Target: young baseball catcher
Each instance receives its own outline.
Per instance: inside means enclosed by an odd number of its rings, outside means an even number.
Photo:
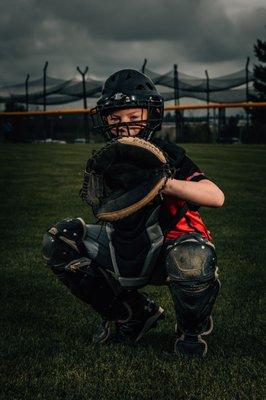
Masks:
[[[120,342],[127,340],[138,341],[164,317],[164,310],[139,290],[145,286],[151,284],[168,286],[172,297],[176,316],[176,330],[175,353],[203,356],[207,351],[207,344],[203,338],[213,330],[212,310],[220,287],[215,249],[211,236],[199,214],[199,206],[218,207],[223,206],[224,196],[221,190],[209,180],[194,162],[186,155],[185,150],[174,143],[154,137],[154,133],[160,129],[163,117],[163,99],[150,79],[145,75],[135,70],[125,69],[112,74],[105,83],[96,108],[90,112],[94,129],[107,137],[107,144],[89,159],[86,166],[81,193],[82,199],[91,206],[99,223],[87,226],[81,218],[66,219],[53,225],[44,236],[43,255],[47,264],[62,282],[70,289],[73,294],[91,306],[101,316],[102,322],[93,337],[93,342],[102,343],[111,340]]]

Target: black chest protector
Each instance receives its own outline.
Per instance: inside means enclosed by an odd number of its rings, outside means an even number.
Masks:
[[[135,213],[119,221],[114,222],[111,224],[107,224],[106,228],[110,241],[110,250],[115,274],[121,285],[128,288],[139,287],[143,286],[147,284],[163,243],[164,239],[163,233],[159,223],[159,214],[161,205],[159,201],[147,206]]]
[[[144,286],[149,282],[150,277],[164,241],[164,233],[185,214],[187,208],[180,209],[176,216],[171,216],[158,195],[153,202],[130,216],[106,225],[106,230],[109,237],[110,252],[116,277],[123,287],[132,288]],[[153,142],[167,154],[170,163],[176,170],[177,176],[185,156],[185,151],[180,147],[172,143],[159,139],[153,139]]]

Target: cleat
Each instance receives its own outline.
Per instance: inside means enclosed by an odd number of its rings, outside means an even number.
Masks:
[[[158,306],[150,299],[146,298],[145,303],[144,309],[141,315],[137,318],[132,318],[127,321],[116,321],[116,331],[115,340],[118,342],[123,342],[128,339],[132,341],[137,342],[148,332],[153,328],[157,326],[158,322],[165,318],[164,311],[162,307]]]
[[[164,311],[162,307],[159,307],[157,312],[153,315],[150,316],[145,322],[143,327],[135,341],[136,342],[140,340],[143,336],[145,334],[151,329],[156,327],[157,326],[159,321],[161,321],[165,318]]]
[[[110,340],[111,334],[111,321],[105,320],[107,319],[102,319],[102,321],[98,327],[93,335],[92,342],[94,343],[101,344],[107,342],[109,338]]]

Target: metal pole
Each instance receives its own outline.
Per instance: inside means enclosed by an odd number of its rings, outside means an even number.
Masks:
[[[215,143],[217,140],[217,132],[215,132],[216,130],[216,110],[217,109],[213,108],[213,121],[212,125],[213,129],[213,140],[211,140]]]
[[[142,70],[141,68],[142,73],[145,73],[146,63],[147,65],[147,60],[145,57],[144,62],[142,66]]]
[[[246,100],[248,103],[249,99],[249,67],[250,57],[247,57],[246,66],[245,65],[246,77]]]
[[[180,105],[179,94],[179,87],[178,72],[178,68],[177,64],[174,64],[174,102],[175,106]],[[176,136],[176,140],[177,142],[180,135],[179,128],[180,113],[176,108],[175,110],[175,124]]]
[[[206,95],[207,104],[209,104],[210,100],[209,82],[209,77],[208,72],[209,71],[205,70],[206,80],[206,93],[207,97]],[[209,130],[210,128],[210,117],[209,108],[207,108],[207,124]]]
[[[46,60],[45,65],[43,69],[43,111],[46,111],[46,83],[47,71],[48,63]]]
[[[218,116],[217,131],[217,140],[216,140],[219,144],[220,139],[221,125],[220,110],[219,108],[218,110]]]
[[[84,109],[87,109],[87,105],[86,88],[86,80],[85,75],[86,75],[88,71],[88,67],[87,65],[83,73],[80,68],[81,67],[77,67],[77,71],[81,74],[82,78],[83,93],[83,97]]]
[[[48,61],[46,61],[43,70],[43,111],[46,111],[46,94],[47,96],[46,89],[46,83],[47,73]],[[47,121],[46,114],[44,114],[43,123],[43,132],[44,140],[46,139],[47,133]]]
[[[26,110],[27,112],[29,111],[29,107],[28,90],[28,83],[30,75],[28,73],[25,81],[25,87],[26,103]],[[29,118],[25,118],[25,124],[27,132],[26,131],[27,136],[29,134],[28,130],[29,132]]]
[[[83,101],[84,109],[87,109],[87,104],[86,87],[86,75],[88,71],[88,67],[87,65],[83,73],[78,65],[77,70],[81,75],[82,77],[83,95]],[[90,136],[88,122],[88,118],[87,114],[84,113],[83,119],[84,123],[85,137],[87,142],[90,142]]]
[[[247,57],[246,66],[245,65],[246,82],[246,102],[250,101],[249,100],[249,65],[250,59],[251,58]],[[249,109],[247,108],[245,109],[246,115],[246,129],[248,135],[249,123]],[[242,137],[240,139],[242,142]]]
[[[29,109],[29,105],[28,92],[28,83],[30,76],[28,73],[25,81],[25,86],[26,102],[26,111],[30,110]]]

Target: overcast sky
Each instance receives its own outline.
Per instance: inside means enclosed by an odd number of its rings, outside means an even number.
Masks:
[[[180,71],[203,77],[205,68],[209,70],[210,77],[233,72],[245,66],[246,56],[253,56],[253,45],[257,38],[266,39],[266,0],[108,0],[76,0],[72,1],[60,0],[0,0],[1,9],[0,18],[0,84],[23,82],[28,72],[33,79],[41,76],[44,62],[49,61],[48,73],[51,77],[72,78],[76,73],[76,66],[89,66],[91,75],[102,78],[119,69],[129,67],[138,69],[142,65],[144,58],[148,59],[148,67],[157,72],[168,72],[174,63],[178,63]]]

